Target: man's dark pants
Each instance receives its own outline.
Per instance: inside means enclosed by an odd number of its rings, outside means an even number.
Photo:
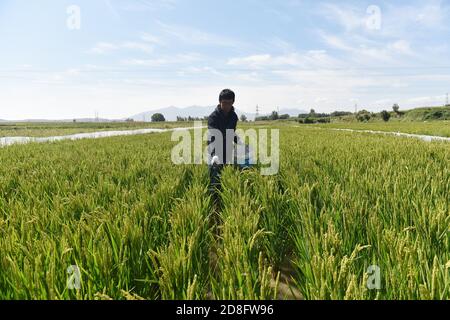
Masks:
[[[212,197],[213,201],[215,205],[218,205],[220,201],[219,197],[219,193],[221,189],[221,185],[220,176],[221,172],[223,169],[223,165],[210,165],[208,166],[209,170],[210,181],[209,190],[209,191]]]

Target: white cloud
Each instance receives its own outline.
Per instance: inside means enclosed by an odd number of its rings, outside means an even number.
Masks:
[[[113,44],[104,42],[99,42],[101,43],[97,43],[90,51],[93,53],[98,54],[104,54],[112,51],[117,50],[117,46]]]
[[[448,21],[449,17],[449,7],[445,5],[443,1],[439,0],[431,0],[429,1],[423,2],[423,5],[418,5],[396,6],[391,4],[387,6],[384,14],[384,18],[386,22],[382,31],[384,35],[397,36],[409,36],[414,37],[415,34],[420,32],[422,33],[431,31],[435,32],[449,29]],[[415,30],[415,32],[411,34],[411,30]]]
[[[122,64],[130,66],[143,66],[152,67],[170,65],[183,64],[190,63],[202,60],[202,55],[195,53],[186,53],[184,54],[180,54],[172,56],[169,56],[150,59],[127,59],[122,61]]]
[[[170,63],[169,60],[162,58],[157,58],[155,59],[130,59],[124,60],[123,59],[122,64],[130,66],[137,66],[154,67],[166,65]]]
[[[216,69],[208,66],[198,67],[197,67],[191,66],[193,67],[188,67],[181,70],[180,73],[181,75],[192,74],[211,74],[217,76],[225,76],[225,74],[221,72],[220,72]]]
[[[238,48],[243,46],[244,44],[232,38],[226,36],[214,34],[209,32],[192,27],[188,26],[184,26],[172,24],[168,24],[157,21],[158,24],[163,32],[175,38],[179,41],[181,41],[190,45],[199,45],[212,46],[227,47]]]
[[[367,23],[373,13],[368,14],[367,9],[363,4],[354,5],[336,4],[326,3],[319,6],[316,13],[320,16],[341,26],[346,33],[356,32],[377,35],[403,37],[408,35],[415,36],[409,32],[413,29],[448,29],[449,7],[441,0],[430,0],[412,5],[399,5],[396,3],[385,3],[379,6],[380,11],[381,25],[380,29],[373,30],[369,28]]]
[[[92,53],[101,55],[110,53],[119,50],[128,49],[126,50],[140,51],[148,54],[153,52],[154,49],[153,46],[140,42],[136,42],[128,41],[130,42],[125,42],[118,44],[109,43],[105,42],[100,42],[95,45],[90,51]]]
[[[272,61],[272,56],[269,54],[264,54],[260,55],[253,55],[245,57],[237,58],[233,58],[229,59],[227,64],[231,66],[246,66],[252,68],[257,68],[267,64],[268,63]]]
[[[229,59],[227,64],[231,66],[240,66],[252,69],[262,69],[279,68],[283,68],[295,66],[305,68],[334,68],[339,66],[339,61],[328,55],[326,51],[322,50],[312,50],[302,53],[295,52],[287,54],[277,55],[273,56],[269,54],[253,55]]]
[[[130,49],[144,52],[145,53],[152,53],[154,49],[153,48],[153,47],[147,44],[136,42],[126,42],[121,45],[121,48]]]
[[[413,50],[412,50],[409,42],[405,40],[399,40],[395,42],[388,45],[388,49],[394,52],[399,53],[405,55],[414,55],[414,54]]]
[[[367,19],[366,10],[363,6],[359,7],[345,6],[341,4],[337,5],[337,4],[326,3],[319,6],[319,14],[323,16],[329,20],[335,22],[345,29],[348,32],[367,27]]]
[[[326,45],[330,46],[329,47],[345,51],[353,51],[354,49],[353,47],[344,42],[345,41],[336,35],[334,35],[328,34],[322,31],[319,31],[319,34],[322,39]]]
[[[393,42],[379,41],[370,40],[361,36],[340,36],[327,33],[319,29],[318,33],[324,44],[331,48],[343,51],[348,55],[346,59],[350,62],[368,65],[377,60],[381,62],[400,63],[398,62],[405,63],[404,56],[415,57],[419,57],[412,48],[409,41],[402,39],[397,40]]]
[[[164,44],[164,42],[161,38],[148,33],[143,33],[141,36],[141,40],[145,42],[153,44],[160,45]]]
[[[317,103],[324,103],[329,102],[329,99],[327,98],[321,97],[319,97],[315,99],[314,102]]]
[[[262,80],[262,78],[260,74],[256,72],[250,72],[248,73],[241,73],[237,74],[236,79],[239,80],[243,82],[261,82]]]
[[[296,50],[295,46],[294,44],[283,39],[278,37],[275,37],[268,40],[266,45],[263,47],[267,50],[277,50],[282,52],[285,53],[295,52]]]
[[[136,11],[140,12],[145,11],[168,10],[176,9],[177,0],[137,0],[133,1],[124,1],[120,4],[122,10],[134,12]]]
[[[120,20],[120,15],[118,11],[116,9],[111,2],[111,0],[103,0],[104,4],[105,4],[109,11],[115,18],[119,18]]]

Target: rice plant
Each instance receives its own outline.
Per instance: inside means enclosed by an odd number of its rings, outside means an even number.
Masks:
[[[294,127],[283,124],[277,126],[281,129],[280,170],[276,176],[261,176],[257,167],[246,172],[227,167],[223,173],[219,207],[215,207],[208,192],[209,176],[205,165],[173,165],[170,158],[173,143],[169,134],[163,134],[10,146],[0,150],[0,299],[277,299],[284,278],[305,299],[450,299],[450,144],[443,142],[430,143],[404,138],[324,130],[314,126]],[[80,287],[74,290],[67,285],[71,266],[76,266],[81,274]],[[374,265],[380,276],[380,286],[375,288],[369,286]]]

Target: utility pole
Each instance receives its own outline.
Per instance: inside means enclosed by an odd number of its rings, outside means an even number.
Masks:
[[[256,117],[259,117],[259,105],[257,105],[256,108]]]
[[[446,106],[450,106],[449,101],[449,95],[447,92],[446,97]]]

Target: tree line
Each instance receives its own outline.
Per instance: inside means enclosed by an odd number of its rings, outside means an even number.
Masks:
[[[273,111],[270,115],[260,116],[255,117],[255,121],[264,121],[287,120],[295,120],[300,123],[310,124],[313,123],[330,123],[332,118],[349,117],[354,115],[359,122],[366,122],[373,118],[380,117],[385,121],[389,121],[392,116],[400,117],[404,115],[404,112],[401,112],[398,104],[394,104],[391,112],[384,110],[379,113],[370,112],[364,109],[356,113],[344,111],[335,111],[331,113],[318,113],[312,108],[309,113],[302,113],[295,117],[285,114],[280,115],[277,111]],[[200,117],[190,117],[192,116],[185,117],[177,116],[177,122],[206,121],[208,120],[208,116]],[[151,116],[151,122],[165,122],[166,120],[163,114],[159,113],[156,113]],[[247,116],[243,113],[239,119],[243,122],[247,122],[248,120]],[[133,122],[133,119],[127,119],[126,122]]]

